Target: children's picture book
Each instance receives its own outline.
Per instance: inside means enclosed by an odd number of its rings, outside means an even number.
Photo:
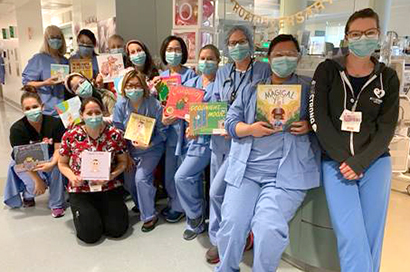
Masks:
[[[48,144],[46,143],[36,143],[34,144],[25,145],[17,146],[13,147],[14,159],[16,163],[15,170],[17,172],[32,171],[39,164],[49,161]]]
[[[170,76],[162,76],[161,79],[161,83],[157,86],[158,97],[161,102],[165,102],[167,100],[169,93],[170,87],[173,86],[177,86],[181,85],[181,76],[179,75],[174,75]]]
[[[109,82],[113,82],[115,78],[119,76],[121,71],[124,70],[124,65],[123,58],[122,54],[118,53],[120,54],[104,54],[97,56],[97,60],[99,68],[99,70],[103,77],[103,82],[105,83]]]
[[[224,123],[227,111],[227,102],[215,102],[213,103],[194,103],[190,104],[189,109],[190,120],[189,125],[192,135],[218,135],[222,134],[226,132],[224,128]]]
[[[148,147],[150,143],[154,128],[155,127],[156,119],[148,117],[134,113],[132,113],[128,122],[124,137],[126,139],[136,142],[141,145]]]
[[[90,181],[103,180],[107,181],[110,180],[111,164],[111,152],[99,152],[83,151],[81,154],[81,175],[80,175],[83,180]]]
[[[69,125],[75,124],[79,124],[81,121],[80,114],[81,102],[80,98],[77,96],[65,101],[64,101],[59,104],[56,105],[55,108],[61,119],[66,129]]]
[[[189,118],[189,105],[192,103],[198,103],[202,102],[204,96],[204,92],[202,89],[198,89],[189,87],[181,86],[171,86],[170,91],[164,111],[167,116],[171,115],[177,117],[181,119]]]
[[[92,61],[89,59],[73,59],[71,60],[70,61],[70,65],[71,73],[79,73],[81,74],[90,80],[93,78],[93,72]]]
[[[51,77],[58,77],[58,81],[64,81],[66,77],[69,73],[70,69],[69,65],[57,64],[51,64]]]
[[[258,85],[257,92],[257,106],[256,121],[263,121],[269,123],[272,129],[276,131],[286,131],[293,122],[300,120],[301,94],[301,85]]]

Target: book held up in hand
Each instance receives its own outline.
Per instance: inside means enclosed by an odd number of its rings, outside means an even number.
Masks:
[[[115,78],[119,76],[121,71],[124,70],[124,65],[123,58],[122,54],[103,54],[98,56],[97,55],[97,60],[99,68],[100,73],[103,77],[103,82],[105,83],[109,82],[113,82]]]
[[[132,113],[128,122],[124,137],[125,139],[130,140],[136,142],[141,145],[147,147],[149,146],[154,129],[156,121],[156,119],[148,117],[134,113]]]
[[[80,114],[81,102],[80,98],[77,96],[56,105],[55,107],[66,129],[70,124],[79,124],[81,121]]]
[[[66,77],[67,76],[68,76],[70,69],[69,65],[57,64],[51,64],[51,77],[57,77],[60,82],[64,81]]]
[[[192,135],[218,135],[222,134],[226,132],[224,128],[224,122],[226,117],[227,109],[227,102],[214,102],[212,103],[194,103],[190,104],[189,109],[190,120],[189,125]]]
[[[71,60],[70,61],[70,65],[71,73],[77,73],[81,74],[87,78],[87,79],[92,80],[93,76],[93,70],[92,63],[91,59],[73,59]]]
[[[166,105],[164,111],[166,116],[174,116],[181,119],[189,118],[189,105],[192,103],[199,103],[203,101],[204,93],[203,89],[198,89],[189,87],[181,86],[171,86],[170,91]]]
[[[110,180],[111,166],[111,152],[99,152],[83,151],[81,154],[81,175],[80,175],[83,180],[90,181],[106,181]]]
[[[293,122],[301,120],[300,119],[301,95],[302,85],[258,85],[257,90],[257,100],[256,121],[261,121],[269,123],[270,127],[276,131],[286,131]]]
[[[33,144],[16,146],[13,147],[13,151],[14,159],[16,164],[15,169],[16,172],[33,171],[36,167],[38,165],[49,161],[48,144],[46,143],[37,143]]]
[[[161,76],[161,82],[158,86],[157,88],[159,101],[164,102],[167,100],[171,86],[177,86],[181,85],[181,76],[179,75],[173,75],[171,76]]]

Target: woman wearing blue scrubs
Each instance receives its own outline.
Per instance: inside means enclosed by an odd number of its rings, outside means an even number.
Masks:
[[[145,76],[141,73],[135,70],[130,70],[124,77],[121,87],[122,96],[118,100],[115,106],[113,120],[114,125],[125,132],[131,113],[135,113],[156,119],[155,127],[152,135],[150,144],[148,147],[136,142],[127,141],[128,149],[131,156],[136,166],[134,184],[126,184],[131,194],[136,205],[138,204],[141,214],[141,219],[144,223],[142,227],[142,232],[148,232],[154,229],[158,221],[158,217],[155,208],[155,199],[156,189],[153,183],[153,172],[162,156],[164,149],[164,143],[166,139],[165,129],[161,121],[163,109],[159,101],[150,95],[145,80]],[[126,183],[130,180],[126,178]]]
[[[184,136],[185,134],[185,121],[178,119],[172,115],[168,116],[164,115],[162,121],[164,125],[168,126],[165,157],[165,186],[169,199],[170,205],[162,211],[166,221],[170,223],[175,223],[180,221],[184,216],[183,210],[176,192],[174,176],[186,153],[187,149],[187,141]],[[187,61],[188,57],[188,52],[187,47],[182,38],[174,36],[168,36],[163,42],[160,51],[161,60],[169,68],[160,74],[162,76],[181,75],[181,84],[185,85],[188,80],[196,76],[195,72],[191,69],[183,66]],[[160,78],[156,77],[153,81],[155,86],[160,82]]]
[[[197,235],[205,230],[205,220],[204,213],[206,209],[203,191],[203,172],[210,162],[211,152],[209,147],[210,141],[210,136],[200,136],[195,138],[188,143],[188,150],[185,158],[175,174],[175,179],[177,191],[179,199],[187,217],[187,225],[183,235],[184,240],[191,240],[197,237]],[[205,90],[204,102],[208,100],[212,92],[213,85],[220,60],[220,54],[217,48],[213,45],[209,44],[200,49],[199,56],[199,60],[198,69],[201,75],[191,79],[184,85]]]
[[[92,61],[93,77],[95,79],[99,73],[98,63],[97,60],[97,55],[94,49],[97,45],[97,41],[95,36],[93,32],[88,29],[82,29],[77,36],[78,51],[75,54],[70,57],[70,61],[74,59],[88,59]]]
[[[40,52],[32,57],[29,61],[22,74],[22,81],[23,85],[29,85],[35,87],[44,105],[44,114],[59,117],[54,107],[56,105],[64,100],[64,86],[62,81],[60,81],[55,77],[51,77],[51,64],[63,64],[68,65],[68,60],[63,56],[66,52],[66,45],[64,36],[60,29],[56,26],[51,25],[46,28],[44,35],[44,42]]]
[[[346,272],[379,272],[380,262],[386,216],[389,199],[392,169],[388,146],[394,134],[399,108],[399,82],[396,72],[379,61],[371,55],[378,46],[380,32],[378,16],[371,8],[355,12],[349,19],[345,28],[345,38],[348,42],[349,54],[333,60],[327,60],[319,65],[315,73],[312,85],[310,103],[310,121],[325,152],[322,164],[323,182],[332,223],[337,239],[341,271]]]
[[[308,102],[310,83],[309,79],[294,74],[298,62],[299,46],[296,39],[289,35],[280,35],[271,42],[268,53],[272,71],[272,76],[261,81],[260,84],[296,84],[302,86],[301,121],[293,122],[289,130],[275,133],[270,124],[265,122],[255,120],[256,112],[256,86],[250,86],[248,90],[240,92],[228,112],[225,125],[229,135],[233,138],[228,160],[228,167],[225,179],[227,183],[226,191],[222,209],[222,220],[217,236],[217,241],[220,258],[220,264],[215,271],[231,272],[238,271],[242,258],[248,232],[252,230],[254,237],[254,246],[253,271],[264,272],[273,272],[278,268],[281,256],[289,242],[289,234],[288,223],[291,219],[304,199],[307,190],[319,186],[320,182],[320,151],[315,144],[313,133],[309,133],[311,129],[307,120],[308,116]]]
[[[226,101],[229,105],[233,103],[238,94],[247,87],[251,83],[270,76],[271,70],[268,63],[265,63],[254,60],[252,56],[253,52],[253,38],[250,30],[243,26],[234,26],[227,34],[225,43],[229,56],[234,61],[227,64],[218,70],[213,88],[211,101]],[[224,197],[226,184],[224,180],[227,166],[225,162],[229,152],[231,140],[226,134],[219,136],[212,136],[210,147],[212,151],[211,158],[211,174],[210,201],[209,236],[212,246],[206,253],[206,260],[210,263],[215,263],[219,262],[218,251],[216,245],[216,234],[219,229],[219,225],[221,220],[221,208]]]

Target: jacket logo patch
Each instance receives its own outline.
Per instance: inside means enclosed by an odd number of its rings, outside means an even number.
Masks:
[[[375,88],[374,91],[374,93],[379,99],[385,96],[385,91],[383,90],[378,89],[380,88]]]

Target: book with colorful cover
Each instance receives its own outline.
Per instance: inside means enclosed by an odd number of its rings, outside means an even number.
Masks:
[[[68,77],[70,69],[69,65],[57,64],[51,64],[51,77],[57,77],[58,79],[58,81],[64,81],[66,77],[67,75]]]
[[[189,108],[190,122],[189,124],[191,133],[194,135],[219,135],[225,133],[224,124],[227,112],[227,102],[214,102],[212,103],[194,103],[190,104]]]
[[[177,86],[181,85],[181,76],[179,75],[173,75],[171,76],[161,76],[161,82],[158,86],[157,88],[159,101],[164,102],[167,100],[171,86]]]
[[[93,78],[93,73],[92,60],[90,59],[73,59],[71,60],[70,61],[70,65],[71,73],[79,73],[81,74],[90,80]]]
[[[83,180],[92,181],[106,181],[110,180],[111,164],[111,152],[99,152],[83,151],[81,154],[81,173],[80,175]],[[91,183],[90,186],[91,188]]]
[[[56,105],[55,108],[61,119],[66,129],[70,124],[79,124],[81,121],[80,114],[81,102],[80,98],[77,96],[62,102],[61,103]]]
[[[167,116],[171,115],[179,118],[184,119],[189,116],[189,105],[192,103],[202,103],[204,95],[204,91],[201,89],[194,88],[182,86],[171,86],[170,91],[164,111]]]
[[[124,138],[135,142],[146,147],[150,145],[151,138],[155,127],[156,119],[148,117],[134,113],[132,113],[128,122],[124,137]]]
[[[276,131],[286,131],[293,122],[300,120],[301,94],[302,86],[300,85],[258,85],[257,92],[257,106],[256,121],[263,121],[269,123],[272,129]]]
[[[36,143],[34,144],[24,145],[18,146],[14,146],[13,149],[14,159],[16,163],[15,167],[15,171],[17,172],[32,171],[39,164],[47,162],[50,160],[49,156],[48,147],[48,143]]]
[[[124,70],[124,66],[123,57],[121,53],[117,54],[104,54],[97,56],[97,60],[100,74],[103,76],[103,81],[104,83],[113,82],[115,78],[119,76],[121,71]]]

